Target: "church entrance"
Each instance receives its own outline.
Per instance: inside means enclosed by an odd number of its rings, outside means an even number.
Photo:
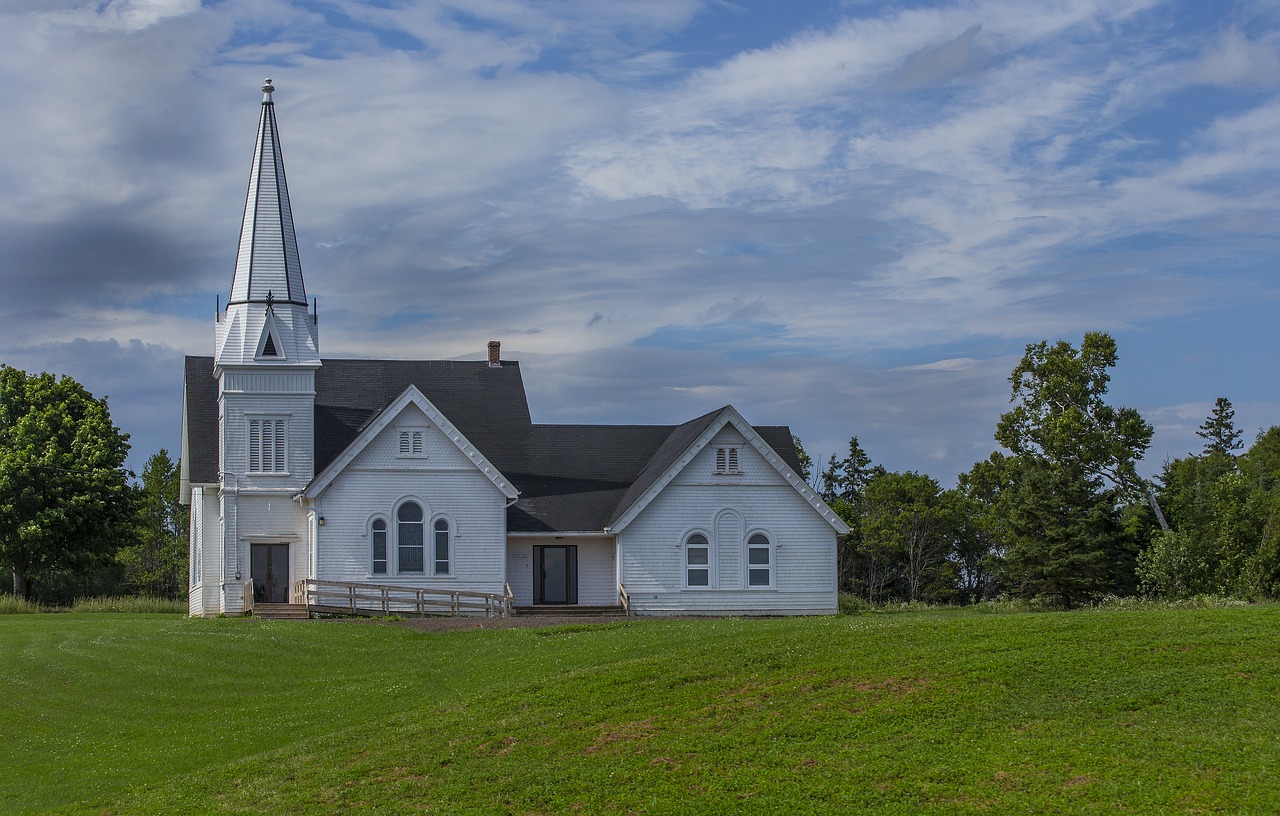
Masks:
[[[282,543],[260,544],[255,542],[251,547],[251,575],[253,583],[253,596],[255,604],[283,604],[289,602],[289,545]]]
[[[578,604],[577,546],[557,546],[534,546],[534,563],[533,567],[534,589],[534,604]]]

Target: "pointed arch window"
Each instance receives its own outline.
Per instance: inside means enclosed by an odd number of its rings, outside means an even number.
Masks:
[[[424,573],[424,515],[422,507],[414,501],[403,503],[397,512],[397,573]]]

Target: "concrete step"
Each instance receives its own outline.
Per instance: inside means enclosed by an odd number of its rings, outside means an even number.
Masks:
[[[537,605],[533,606],[513,606],[513,614],[521,616],[557,616],[590,617],[621,616],[626,614],[621,605]]]
[[[266,604],[260,603],[254,605],[252,613],[254,617],[266,620],[308,620],[309,616],[306,606],[301,604]]]

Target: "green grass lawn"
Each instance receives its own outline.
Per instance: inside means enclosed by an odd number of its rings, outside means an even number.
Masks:
[[[386,625],[199,620],[157,615],[68,614],[0,616],[0,812],[153,813],[1268,813],[1280,812],[1280,607],[991,615],[951,611],[813,619],[641,621],[619,625],[431,634]]]

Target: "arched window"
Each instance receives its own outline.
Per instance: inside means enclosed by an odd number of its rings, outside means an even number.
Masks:
[[[434,572],[439,575],[450,573],[450,526],[448,520],[443,518],[437,518],[434,523]]]
[[[752,588],[768,588],[773,586],[773,547],[768,537],[760,533],[756,533],[750,536],[747,546],[747,587]]]
[[[374,519],[371,526],[371,551],[372,573],[376,575],[386,575],[388,566],[388,532],[387,523],[383,518]]]
[[[411,501],[403,504],[397,512],[397,573],[424,573],[424,514],[421,506]]]
[[[684,548],[686,577],[686,586],[690,588],[709,588],[711,571],[710,554],[710,546],[707,537],[701,533],[693,533],[687,537]]]

